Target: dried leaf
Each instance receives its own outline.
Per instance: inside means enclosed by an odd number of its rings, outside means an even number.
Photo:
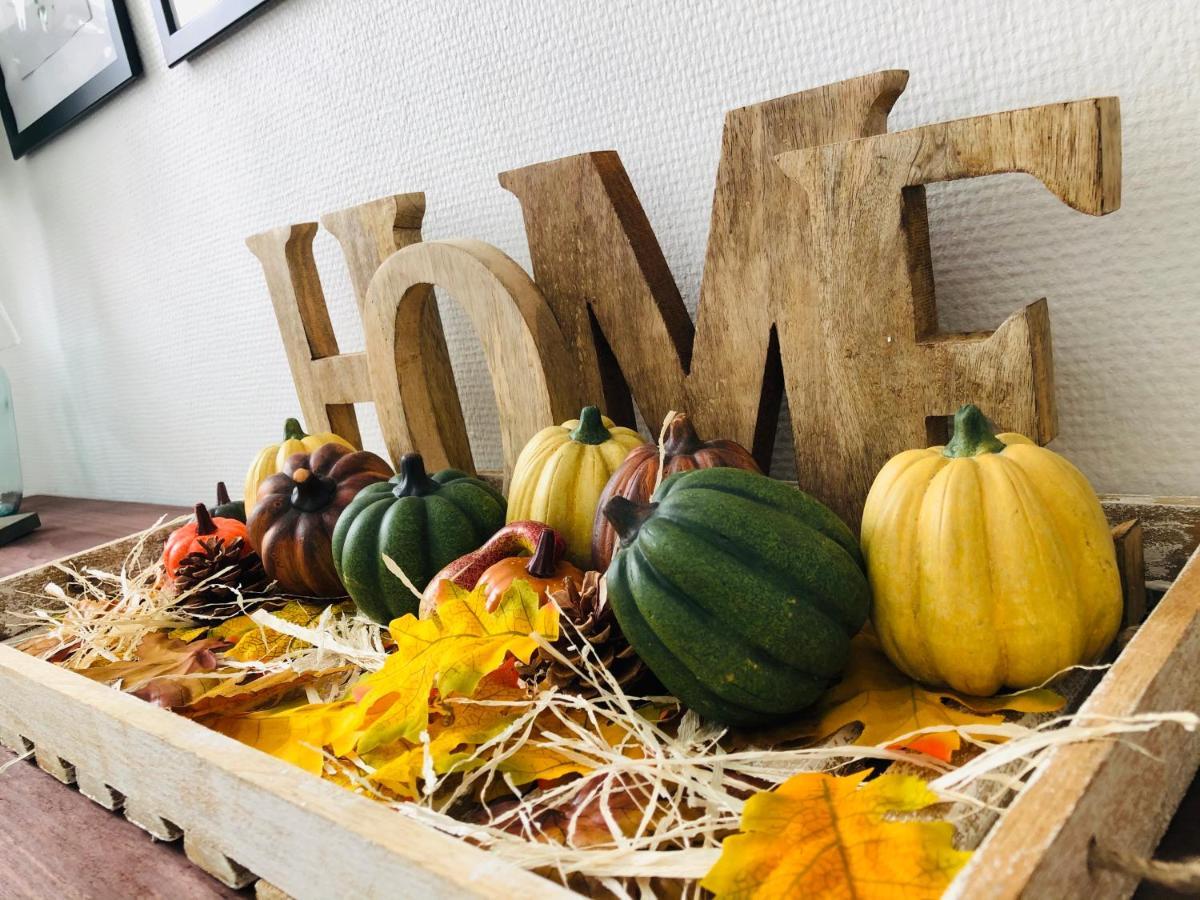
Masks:
[[[254,622],[248,614],[228,620],[212,630],[213,636],[224,638],[234,643],[234,647],[225,653],[228,658],[243,662],[271,660],[290,652],[310,646],[307,642],[278,632]],[[312,625],[320,616],[326,607],[321,605],[305,604],[298,601],[290,601],[274,615],[281,620],[306,627]]]
[[[441,696],[470,695],[484,676],[502,665],[509,653],[526,663],[537,647],[534,632],[551,641],[558,635],[558,609],[552,605],[539,606],[539,596],[526,582],[518,581],[506,591],[495,612],[488,612],[482,589],[469,593],[454,588],[451,598],[442,603],[430,618],[421,620],[410,614],[392,622],[390,629],[397,650],[388,657],[382,669],[363,678],[359,685],[366,688],[361,703],[371,724],[357,742],[360,754],[399,739],[415,742],[428,725],[430,692],[436,687]]]
[[[939,898],[971,854],[953,849],[953,827],[949,822],[892,818],[897,813],[914,813],[940,801],[919,777],[887,774],[862,785],[868,773],[839,777],[821,772],[795,775],[774,791],[756,794],[747,801],[741,819],[741,833],[725,839],[720,858],[701,883],[721,900],[744,900],[801,896],[863,900],[918,900]]]
[[[218,666],[214,651],[224,646],[224,642],[215,638],[190,643],[174,640],[160,632],[150,632],[141,639],[137,646],[134,659],[97,665],[78,671],[86,677],[107,684],[121,683],[122,690],[133,692],[155,680],[170,676],[179,676],[212,671]]]
[[[850,664],[843,680],[825,695],[815,711],[819,719],[816,729],[819,736],[827,736],[854,722],[862,722],[863,730],[854,743],[875,746],[886,745],[923,752],[948,762],[961,745],[961,736],[952,730],[920,735],[899,743],[888,743],[919,729],[938,726],[964,726],[1001,723],[1005,719],[997,712],[1006,711],[1029,713],[1054,712],[1066,705],[1063,697],[1049,689],[1035,689],[1016,694],[987,698],[970,697],[949,691],[925,689],[895,668],[886,658],[874,634],[864,629],[853,641]]]
[[[193,718],[212,715],[232,715],[254,711],[263,711],[264,707],[284,699],[294,692],[307,687],[319,689],[335,683],[355,670],[350,666],[342,666],[329,669],[298,672],[286,669],[247,681],[224,679],[175,710],[179,713]]]

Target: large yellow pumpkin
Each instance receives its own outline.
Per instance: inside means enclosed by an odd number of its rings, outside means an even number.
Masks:
[[[616,425],[593,406],[582,409],[580,418],[542,429],[530,439],[519,455],[510,484],[507,521],[533,520],[545,523],[565,537],[569,561],[584,569],[591,568],[591,534],[597,503],[609,478],[630,452],[644,442],[634,430]]]
[[[1100,503],[1085,477],[1065,459],[1018,434],[996,434],[978,408],[966,405],[955,415],[954,434],[946,446],[903,452],[891,459],[877,476],[865,504],[861,538],[873,592],[873,621],[888,658],[903,671],[919,681],[981,696],[1038,685],[1067,666],[1094,661],[1114,639],[1122,615],[1122,598],[1112,538]]]
[[[247,516],[252,512],[256,501],[259,486],[270,476],[282,471],[289,457],[296,453],[310,453],[327,443],[335,443],[353,450],[357,449],[347,440],[330,432],[309,435],[305,433],[299,421],[290,417],[284,424],[284,438],[282,442],[265,447],[257,454],[248,471],[245,481],[243,499]]]

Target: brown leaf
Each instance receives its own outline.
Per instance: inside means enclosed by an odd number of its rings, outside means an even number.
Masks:
[[[356,669],[351,666],[341,666],[329,669],[298,672],[286,669],[248,681],[227,679],[192,699],[176,712],[193,718],[208,715],[229,715],[262,710],[301,689],[310,686],[319,688],[327,686]]]
[[[78,672],[86,677],[110,685],[120,682],[122,690],[133,693],[155,679],[214,671],[218,665],[214,651],[226,645],[219,639],[207,639],[190,643],[175,640],[160,632],[150,632],[139,642],[135,659],[93,666]]]

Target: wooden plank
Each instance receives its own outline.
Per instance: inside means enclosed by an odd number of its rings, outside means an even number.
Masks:
[[[1139,520],[1131,519],[1114,526],[1112,530],[1120,579],[1122,587],[1123,607],[1122,627],[1138,626],[1145,618],[1147,611],[1147,596],[1143,554],[1143,533]]]
[[[1200,497],[1193,497],[1103,494],[1100,498],[1110,522],[1114,524],[1133,518],[1138,519],[1142,526],[1146,575],[1148,580],[1173,581],[1200,545]]]
[[[305,774],[294,767],[176,715],[5,646],[0,646],[0,717],[9,730],[32,741],[39,752],[49,753],[126,795],[126,816],[138,809],[200,837],[196,856],[222,855],[295,897],[376,896],[392,892],[398,884],[411,896],[564,898],[570,894],[555,885],[463,842],[435,832],[369,800]]]
[[[1114,898],[1128,896],[1136,886],[1134,878],[1088,866],[1092,843],[1150,857],[1200,764],[1200,735],[1173,726],[1158,728],[1142,736],[1127,736],[1121,741],[1070,745],[1057,750],[1008,809],[947,894],[959,898]],[[1080,715],[1125,716],[1161,711],[1200,710],[1200,564],[1196,555],[1081,708]]]
[[[132,824],[97,805],[81,793],[64,787],[29,762],[12,764],[0,777],[0,892],[6,900],[93,900],[97,898],[146,898],[150,900],[222,900],[239,896],[193,866],[178,848],[170,845],[153,845],[151,838]],[[0,763],[9,763],[9,755],[0,751]]]

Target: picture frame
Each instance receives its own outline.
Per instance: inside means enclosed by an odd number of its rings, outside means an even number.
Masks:
[[[245,24],[277,0],[151,0],[152,7],[165,60],[169,68],[194,56]]]
[[[30,0],[19,0],[0,9],[0,114],[14,160],[20,158],[53,137],[104,102],[141,75],[143,69],[124,0],[69,0],[51,5]]]

